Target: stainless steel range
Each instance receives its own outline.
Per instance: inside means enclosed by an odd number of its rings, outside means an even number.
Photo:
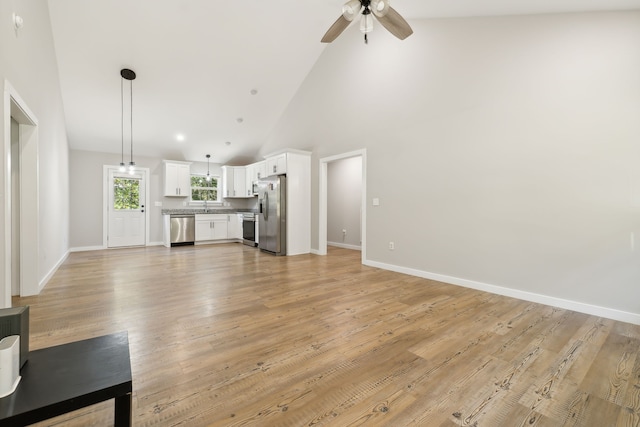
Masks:
[[[243,244],[247,245],[255,247],[257,245],[256,240],[256,215],[252,212],[243,212],[242,215]]]

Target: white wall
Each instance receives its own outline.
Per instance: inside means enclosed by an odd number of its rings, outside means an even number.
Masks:
[[[327,244],[346,247],[354,249],[361,247],[361,229],[362,179],[362,157],[353,157],[328,163],[327,168]]]
[[[640,77],[640,12],[624,12],[411,21],[415,34],[401,43],[378,26],[365,46],[356,28],[350,28],[324,51],[263,149],[263,154],[287,146],[313,150],[313,248],[317,248],[318,158],[367,148],[367,199],[380,198],[380,206],[367,208],[367,255],[369,263],[442,278],[449,281],[537,299],[546,297],[558,304],[568,301],[583,310],[603,308],[611,316],[640,322]],[[395,251],[388,250],[388,242],[395,241]]]
[[[70,150],[70,159],[71,193],[70,200],[72,225],[70,236],[70,247],[74,250],[102,248],[103,240],[103,165],[118,165],[121,160],[121,154],[102,153],[77,150]],[[161,209],[182,209],[187,198],[163,197],[163,172],[162,159],[133,155],[137,166],[143,168],[149,168],[150,199],[147,204],[150,221],[150,244],[158,244],[162,242],[163,225]],[[246,200],[225,199],[230,204],[229,208],[251,208],[250,202],[256,202],[254,198]],[[193,173],[207,173],[207,162],[192,162],[191,169]],[[221,176],[221,165],[211,163],[209,169],[211,175]],[[155,202],[160,202],[163,206],[155,206]]]
[[[0,83],[8,81],[38,120],[39,152],[38,156],[39,168],[38,180],[39,184],[38,239],[39,243],[38,276],[42,283],[64,258],[68,250],[69,218],[69,203],[68,146],[65,128],[64,111],[61,99],[56,61],[51,32],[47,2],[34,0],[16,2],[0,1]],[[14,11],[24,18],[24,27],[16,34],[12,24],[12,15]],[[6,173],[5,164],[0,166],[0,188],[4,189]],[[4,240],[6,233],[3,210],[0,220],[0,239]],[[0,146],[4,146],[5,122],[0,120]],[[0,251],[1,271],[6,271],[4,247]],[[0,294],[4,295],[7,283],[0,283]],[[4,193],[0,196],[4,205],[9,202]],[[4,105],[0,105],[0,116],[5,117]]]

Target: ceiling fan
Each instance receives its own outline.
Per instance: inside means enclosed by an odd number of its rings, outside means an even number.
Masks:
[[[389,4],[389,0],[349,0],[344,5],[342,14],[329,29],[320,42],[330,43],[336,39],[349,25],[354,20],[357,15],[361,14],[360,29],[364,34],[365,43],[368,43],[367,34],[373,30],[373,19],[372,15],[390,32],[399,39],[403,40],[412,34],[413,30],[402,16],[394,9]]]

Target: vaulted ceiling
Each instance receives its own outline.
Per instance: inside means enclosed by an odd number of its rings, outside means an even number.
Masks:
[[[320,55],[332,46],[320,43],[321,37],[339,15],[343,1],[333,0],[49,0],[50,12],[69,141],[72,149],[117,153],[121,153],[122,137],[121,68],[132,68],[138,76],[133,82],[133,134],[134,154],[179,160],[204,161],[206,153],[212,154],[212,162],[238,164],[251,160],[271,131]],[[640,9],[640,0],[546,0],[526,1],[500,0],[393,0],[392,6],[410,23],[415,20],[433,18]],[[124,151],[129,152],[128,129]],[[352,36],[346,31],[341,37]],[[375,31],[385,31],[379,25]]]

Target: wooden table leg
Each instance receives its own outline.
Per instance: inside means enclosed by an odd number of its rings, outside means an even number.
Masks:
[[[114,427],[131,427],[132,417],[131,407],[132,399],[132,393],[127,394],[115,398],[115,402]]]

